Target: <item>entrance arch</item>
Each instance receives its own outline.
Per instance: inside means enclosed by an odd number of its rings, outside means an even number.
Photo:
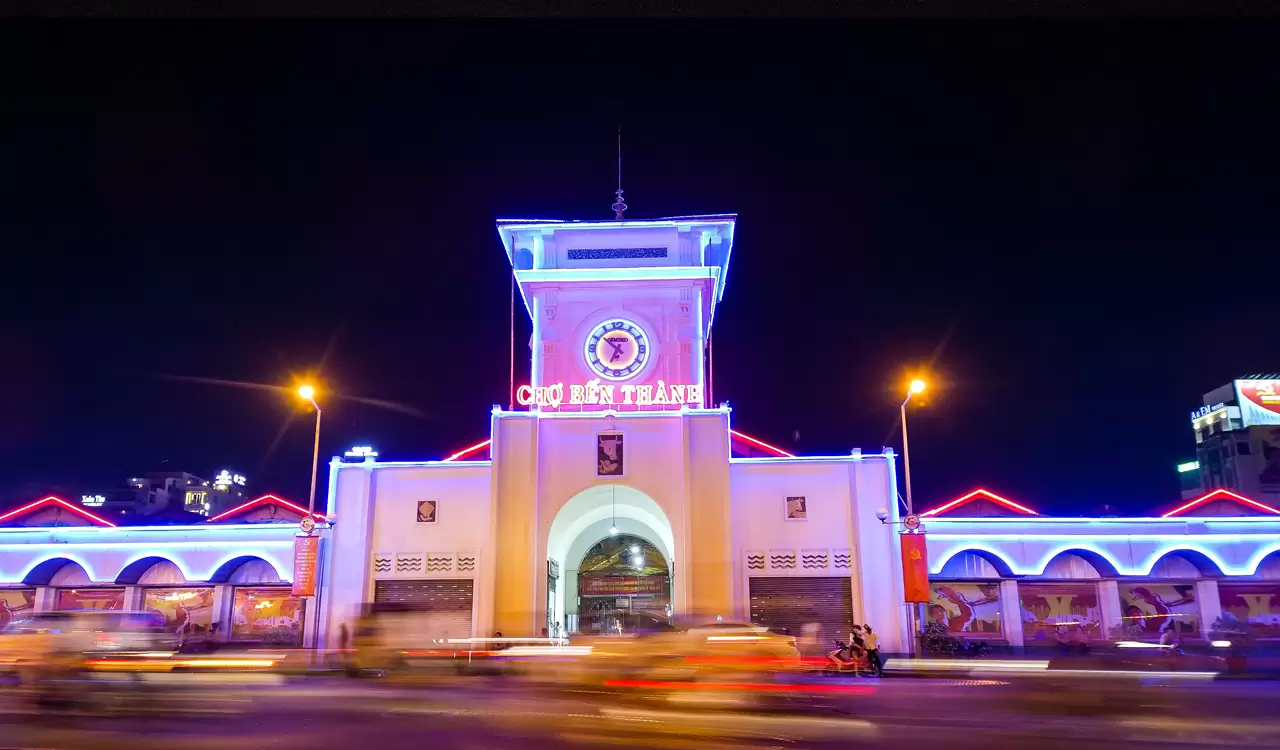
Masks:
[[[637,537],[651,544],[665,559],[671,584],[669,595],[673,608],[677,604],[683,583],[677,573],[680,555],[672,525],[658,503],[645,493],[627,485],[610,484],[593,486],[576,494],[561,506],[550,526],[545,547],[549,567],[559,570],[559,579],[542,581],[540,607],[546,615],[540,619],[552,629],[556,623],[568,629],[578,613],[578,575],[581,562],[591,548],[616,534]]]

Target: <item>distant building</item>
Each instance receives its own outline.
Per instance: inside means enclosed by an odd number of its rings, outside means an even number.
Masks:
[[[150,517],[184,512],[205,516],[215,515],[244,502],[247,482],[244,476],[222,469],[212,481],[184,472],[152,472],[140,477],[132,477],[127,480],[127,486],[81,495],[81,505],[107,518],[134,517]]]
[[[1269,374],[1236,380],[1205,394],[1202,406],[1190,415],[1196,442],[1196,461],[1181,463],[1184,496],[1191,497],[1214,489],[1224,489],[1254,498],[1271,505],[1280,504],[1280,375]],[[1188,469],[1191,463],[1197,464],[1194,470]]]

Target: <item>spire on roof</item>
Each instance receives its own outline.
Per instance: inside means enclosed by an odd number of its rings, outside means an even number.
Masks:
[[[616,200],[611,207],[615,212],[615,219],[620,221],[624,219],[624,213],[628,207],[623,198],[623,191],[621,183],[622,166],[621,147],[621,135],[619,126],[617,137],[617,166],[618,186],[615,192],[616,196]]]

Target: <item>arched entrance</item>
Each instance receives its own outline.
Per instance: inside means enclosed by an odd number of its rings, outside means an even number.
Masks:
[[[635,594],[615,594],[612,600],[625,599],[629,607],[639,597],[641,588],[655,589],[638,603],[645,607],[677,608],[681,583],[677,574],[677,546],[672,526],[663,510],[650,496],[627,485],[611,484],[591,487],[570,498],[557,512],[548,534],[544,610],[544,622],[549,632],[572,632],[582,628],[582,602],[590,597],[593,612],[586,625],[606,626],[598,613],[604,608],[598,598],[607,598],[607,591],[635,590]],[[632,547],[640,547],[640,566],[633,565]],[[588,583],[588,593],[581,590],[585,561]],[[657,578],[665,580],[665,591],[658,591]]]
[[[664,620],[671,615],[671,585],[670,568],[664,556],[656,547],[641,536],[619,533],[600,540],[588,550],[578,565],[577,578],[578,602],[576,623],[570,622],[569,627],[583,633],[619,632],[634,629],[641,620]]]

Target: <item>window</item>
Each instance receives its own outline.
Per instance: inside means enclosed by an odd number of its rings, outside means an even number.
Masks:
[[[1237,455],[1251,455],[1250,444],[1246,441],[1242,441],[1237,443]]]

